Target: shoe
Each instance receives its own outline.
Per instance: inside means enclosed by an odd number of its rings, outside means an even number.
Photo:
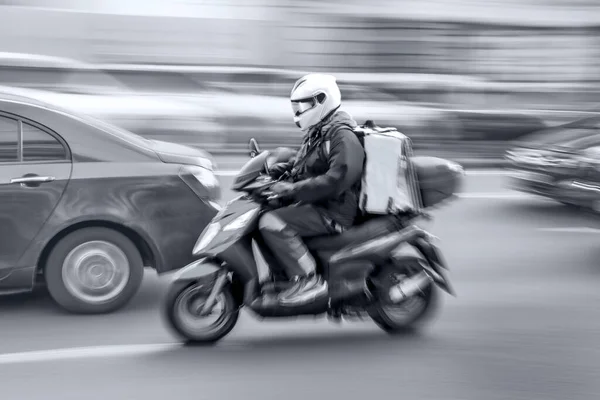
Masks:
[[[311,284],[309,280],[310,276],[296,276],[291,279],[289,287],[279,293],[278,298],[287,298],[293,295],[301,289]]]
[[[298,278],[296,284],[292,287],[279,295],[279,301],[282,305],[291,306],[296,306],[308,304],[323,296],[328,295],[328,287],[327,282],[323,280],[320,276],[312,275],[314,276],[302,277]]]

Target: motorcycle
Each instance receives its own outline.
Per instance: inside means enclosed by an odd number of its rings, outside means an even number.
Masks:
[[[414,223],[418,218],[432,218],[423,211],[394,215],[370,216],[344,233],[311,238],[304,240],[318,264],[318,272],[328,281],[329,295],[306,305],[286,306],[279,304],[277,295],[291,284],[289,277],[282,271],[270,250],[265,244],[258,229],[258,220],[264,212],[280,205],[280,201],[269,189],[276,181],[269,176],[269,169],[275,164],[289,158],[293,153],[290,148],[262,152],[253,138],[250,144],[251,158],[235,177],[232,189],[242,194],[228,203],[202,232],[193,249],[193,255],[197,260],[175,272],[164,302],[163,314],[167,324],[175,334],[187,342],[202,343],[215,343],[227,335],[237,323],[240,311],[244,306],[261,319],[303,316],[326,316],[335,321],[369,317],[382,329],[391,334],[417,329],[435,312],[438,302],[438,287],[450,294],[454,294],[444,271],[448,269],[439,249],[434,242],[436,238]],[[260,254],[268,266],[268,278],[260,280],[255,251]],[[446,160],[433,162],[439,168]]]

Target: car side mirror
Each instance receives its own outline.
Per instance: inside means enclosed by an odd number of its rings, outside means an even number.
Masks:
[[[254,158],[255,157],[261,152],[257,142],[254,138],[251,138],[250,141],[249,145],[250,153],[250,157]]]

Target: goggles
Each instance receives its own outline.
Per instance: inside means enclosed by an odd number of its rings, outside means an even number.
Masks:
[[[316,103],[317,103],[315,98],[310,98],[308,99],[304,99],[290,102],[292,103],[292,108],[295,116],[298,116],[315,107]]]

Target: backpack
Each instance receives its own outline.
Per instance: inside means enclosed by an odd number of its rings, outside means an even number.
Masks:
[[[370,120],[353,129],[365,151],[365,160],[359,197],[359,208],[363,214],[395,214],[405,212],[421,211],[422,204],[415,169],[411,161],[413,153],[411,140],[406,136],[393,127],[380,128]],[[327,139],[322,147],[323,156],[327,157],[329,150],[329,144]],[[332,133],[348,125],[340,125],[329,129]]]

